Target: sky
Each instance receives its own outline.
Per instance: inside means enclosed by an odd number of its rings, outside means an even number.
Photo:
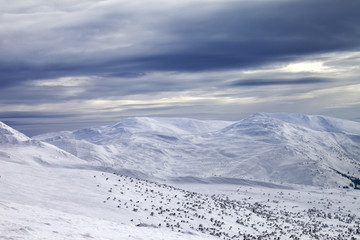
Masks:
[[[234,0],[134,0],[130,1],[116,0],[20,0],[14,1],[0,0],[0,120],[30,136],[50,131],[71,130],[91,126],[111,124],[129,116],[186,117],[200,119],[238,120],[257,112],[287,112],[324,115],[356,121],[360,120],[360,0]]]

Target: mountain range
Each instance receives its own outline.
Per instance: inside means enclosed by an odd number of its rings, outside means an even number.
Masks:
[[[82,240],[94,239],[115,240],[119,239],[130,240],[274,239],[356,239],[360,234],[360,191],[352,190],[359,187],[359,148],[360,130],[359,123],[321,116],[259,113],[236,122],[199,120],[179,118],[126,118],[113,125],[47,134],[30,138],[0,122],[0,239],[22,239],[37,240],[41,239]]]
[[[296,114],[274,113],[259,113],[236,122],[222,121],[199,120],[180,118],[153,118],[139,117],[123,119],[113,125],[88,128],[78,130],[44,134],[33,138],[56,146],[74,155],[95,167],[107,168],[120,173],[148,179],[156,179],[164,181],[217,181],[236,182],[242,179],[266,182],[309,185],[327,187],[356,187],[360,174],[360,123],[322,116],[315,116]]]

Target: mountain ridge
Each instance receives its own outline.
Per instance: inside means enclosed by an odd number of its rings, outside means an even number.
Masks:
[[[31,165],[36,165],[58,167],[66,167],[83,166],[87,165],[87,162],[51,144],[41,141],[30,138],[0,121],[0,158],[6,161],[13,162],[20,164]]]
[[[90,128],[70,132],[47,135],[42,135],[35,137],[57,146],[97,166],[105,166],[118,171],[139,172],[151,177],[163,179],[191,177],[202,178],[220,177],[239,178],[279,183],[300,184],[322,186],[349,186],[351,181],[335,171],[348,174],[352,177],[359,178],[360,168],[359,160],[360,152],[360,123],[323,116],[279,113],[258,113],[236,122],[207,121],[170,118],[134,118],[122,120],[113,125]],[[196,123],[189,127],[191,120]],[[86,131],[85,135],[79,134]]]
[[[0,143],[4,144],[7,143],[17,143],[21,142],[28,141],[31,139],[22,133],[12,128],[4,123],[0,121]]]

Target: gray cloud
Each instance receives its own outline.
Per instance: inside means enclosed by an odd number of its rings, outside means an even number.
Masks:
[[[65,113],[67,114],[55,113],[57,114],[51,113],[47,113],[43,112],[39,113],[29,112],[21,111],[23,112],[1,112],[0,115],[0,119],[23,118],[37,118],[41,119],[52,118],[70,118],[76,116],[75,114],[71,114]]]
[[[234,81],[231,85],[232,86],[240,87],[249,86],[258,86],[279,85],[293,85],[314,84],[325,83],[329,82],[334,81],[334,79],[324,78],[319,78],[313,77],[315,78],[307,78],[287,79],[283,79],[279,78],[275,79],[251,79]]]
[[[258,66],[269,63],[293,60],[302,55],[356,49],[360,47],[359,41],[360,33],[359,25],[360,17],[357,11],[360,7],[359,1],[347,0],[340,2],[333,0],[322,1],[298,1],[240,2],[214,3],[204,10],[200,4],[181,5],[179,9],[169,4],[159,11],[151,7],[149,11],[134,8],[140,5],[122,7],[115,2],[91,5],[87,8],[64,12],[60,11],[10,14],[5,14],[5,30],[0,33],[5,44],[0,48],[1,56],[0,60],[1,86],[5,86],[28,80],[54,78],[65,76],[87,75],[108,76],[141,75],[151,71],[204,71],[218,69],[232,69]],[[21,25],[30,25],[26,29]]]
[[[141,114],[170,116],[174,115],[234,119],[245,114],[235,114],[233,109],[243,112],[261,111],[265,109],[282,110],[307,109],[298,103],[288,108],[288,103],[271,100],[271,96],[277,97],[296,96],[317,90],[357,84],[359,72],[355,67],[359,55],[340,57],[344,53],[360,52],[360,16],[358,12],[360,2],[356,0],[324,0],[314,1],[306,0],[284,1],[280,0],[264,1],[149,1],[98,1],[82,0],[77,2],[66,0],[57,3],[43,0],[0,1],[2,19],[0,34],[0,109],[3,113],[0,117],[11,121],[35,119],[55,123],[56,119],[78,119],[79,124],[85,122],[84,117],[97,120],[95,109],[116,111],[119,107],[99,105],[93,108],[82,105],[87,100],[138,100],[143,103],[148,99],[157,102],[146,106],[141,103],[128,104],[118,113],[100,112],[111,119],[127,115]],[[265,69],[275,69],[279,66],[303,60],[323,62],[328,71],[287,73],[271,71],[258,73]],[[263,103],[249,103],[246,107],[240,99],[236,106],[238,96],[259,101],[262,97],[273,101],[272,108]],[[62,107],[60,114],[49,110],[49,104]],[[70,103],[78,105],[78,111],[66,109]],[[64,78],[79,84],[61,84]],[[166,102],[168,98],[178,96],[179,104],[174,100]],[[243,74],[246,69],[256,73]],[[301,100],[303,104],[310,105],[305,100]],[[49,80],[51,84],[40,84]],[[40,103],[47,106],[39,108]],[[325,108],[324,104],[317,109]],[[350,100],[344,98],[349,105]]]

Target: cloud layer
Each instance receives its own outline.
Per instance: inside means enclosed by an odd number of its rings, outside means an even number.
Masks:
[[[233,119],[258,110],[263,111],[269,108],[262,99],[275,101],[269,111],[287,111],[286,105],[292,102],[300,112],[304,107],[297,96],[322,89],[330,89],[353,86],[359,78],[360,22],[360,2],[355,0],[337,1],[333,0],[255,1],[216,1],[212,0],[180,1],[93,1],[87,0],[58,2],[39,0],[11,2],[0,0],[2,22],[0,28],[0,107],[0,118],[18,123],[32,112],[46,123],[46,116],[52,115],[69,120],[81,115],[95,119],[99,111],[113,119],[126,115],[175,115],[223,119]],[[358,107],[359,98],[354,97],[342,103],[347,108]],[[307,112],[315,113],[332,106],[324,104]],[[235,104],[239,114],[226,110],[233,109]],[[285,95],[292,101],[279,101]],[[78,110],[73,110],[70,104],[77,104]],[[347,118],[355,119],[360,117],[350,114]],[[92,106],[95,101],[107,104]],[[124,104],[131,99],[134,104]],[[347,94],[341,91],[335,95]]]

